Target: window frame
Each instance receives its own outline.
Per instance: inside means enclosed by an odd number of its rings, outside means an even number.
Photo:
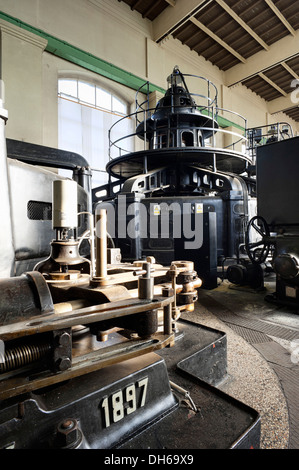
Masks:
[[[109,112],[118,115],[123,116],[127,116],[129,113],[129,104],[121,97],[108,89],[87,80],[75,78],[59,77],[58,80],[58,97],[65,99],[69,99],[83,105],[87,105],[99,110]],[[88,101],[80,98],[80,84],[88,86],[94,88],[94,99]],[[76,84],[76,93],[67,93],[66,91],[62,91],[60,87],[62,81],[72,82]],[[110,101],[110,105],[109,107],[98,105],[98,94],[102,92],[109,96]],[[118,105],[123,106],[123,113],[119,108],[117,109],[114,104]]]

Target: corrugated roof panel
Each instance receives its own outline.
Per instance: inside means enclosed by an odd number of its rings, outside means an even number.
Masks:
[[[294,78],[282,65],[278,65],[264,72],[264,76],[265,75],[281,88],[284,92],[289,93],[293,90],[291,86],[291,83]]]
[[[291,27],[295,31],[299,29],[299,0],[272,0],[273,4],[284,17],[280,18],[265,0],[224,0],[225,5],[223,6],[215,0],[211,0],[207,5],[203,6],[198,2],[199,10],[194,16],[177,18],[177,22],[174,26],[171,34],[176,39],[204,58],[224,71],[237,65],[265,48],[265,44],[269,46],[292,33]],[[242,81],[242,84],[264,99],[270,101],[290,93],[294,90],[294,79],[299,77],[299,48],[298,55],[285,61],[286,67],[281,64],[276,64],[262,72]],[[165,0],[120,0],[127,4],[132,10],[136,10],[144,17],[154,21],[168,6],[170,11],[170,3]],[[299,108],[296,106],[284,112],[289,117],[299,122]],[[203,31],[200,24],[196,24],[196,20],[205,26]],[[290,29],[284,23],[283,18],[289,23]],[[177,4],[173,6],[178,12]],[[231,8],[231,13],[225,6]],[[261,42],[254,36],[260,37]],[[289,52],[285,51],[286,58]],[[234,15],[239,17],[239,21]]]
[[[206,60],[210,60],[213,64],[217,66],[222,70],[224,71],[229,69],[235,65],[239,64],[240,62],[236,57],[227,51],[225,51],[220,47],[218,48],[218,52],[217,57],[215,54]]]
[[[244,85],[263,98],[267,101],[271,101],[282,96],[280,92],[277,90],[261,77],[258,75],[255,76],[242,82],[243,86]]]
[[[252,36],[228,13],[219,5],[216,3],[212,3],[201,11],[195,18],[202,23],[227,44],[245,58],[250,56],[262,48]]]
[[[288,116],[293,119],[297,122],[299,122],[299,108],[297,107],[295,107],[288,110],[285,110],[284,113]]]
[[[299,56],[297,56],[293,58],[286,61],[285,63],[299,76]]]
[[[144,17],[152,21],[164,11],[164,9],[168,7],[169,3],[165,0],[121,0],[125,3],[133,10],[137,11]]]
[[[178,19],[177,28],[173,30],[172,35],[192,50],[224,71],[228,70],[238,64],[264,49],[264,45],[254,37],[254,32],[268,47],[291,33],[287,27],[265,0],[223,0],[233,13],[231,13],[215,0],[211,0],[208,5],[202,6],[200,10],[188,19],[184,18]],[[283,91],[282,92],[259,75],[243,81],[244,85],[266,100],[270,101],[292,91],[291,83],[299,73],[299,50],[298,56],[286,61],[286,64],[294,71],[294,75],[281,65],[275,65],[262,73]],[[122,0],[127,4],[149,19],[153,20],[170,5],[166,0]],[[272,0],[273,4],[279,10],[291,27],[295,30],[299,30],[299,0]],[[202,24],[208,31],[202,30],[200,24],[196,24],[196,20]],[[186,21],[179,27],[181,20]],[[234,14],[238,15],[240,19],[235,18]]]
[[[226,0],[226,2],[255,33],[257,34],[269,45],[289,34],[287,29],[264,0]],[[289,0],[281,0],[282,3]]]
[[[285,18],[296,31],[299,27],[299,4],[298,0],[272,0],[275,5],[281,12]]]
[[[213,64],[218,66],[221,70],[226,70],[232,66],[237,64],[240,62],[237,58],[224,48],[207,34],[190,21],[179,28],[172,36],[177,39],[202,56]]]
[[[189,21],[181,26],[181,27],[177,29],[173,35],[176,39],[178,39],[184,44],[186,44],[191,48],[202,40],[204,33],[196,26],[191,22]]]

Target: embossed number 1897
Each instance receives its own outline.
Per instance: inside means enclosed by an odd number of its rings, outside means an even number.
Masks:
[[[125,415],[128,415],[136,411],[137,408],[144,406],[146,399],[148,380],[148,376],[135,384],[128,385],[124,390],[120,390],[114,393],[109,397],[105,397],[102,402],[101,407],[104,412],[104,427],[109,427],[111,423],[115,423],[119,421],[125,417]],[[137,404],[136,389],[141,389],[141,394],[139,402]]]

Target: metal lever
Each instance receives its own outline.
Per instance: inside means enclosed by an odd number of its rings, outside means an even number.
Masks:
[[[188,400],[190,404],[190,408],[195,412],[198,412],[199,410],[199,409],[195,404],[192,398],[191,397],[189,392],[178,385],[171,381],[169,381],[171,387],[175,390],[180,393]]]
[[[152,300],[154,295],[154,280],[151,276],[151,272],[155,271],[151,268],[151,263],[147,262],[143,262],[145,263],[142,263],[142,270],[136,271],[135,270],[133,274],[138,277],[138,297],[141,299]]]

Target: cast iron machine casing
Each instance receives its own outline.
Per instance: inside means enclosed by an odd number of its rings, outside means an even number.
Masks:
[[[34,448],[72,448],[107,447],[122,443],[141,428],[159,418],[161,413],[169,413],[178,409],[179,403],[171,392],[164,361],[152,352],[175,344],[174,323],[182,310],[197,299],[195,288],[201,284],[189,263],[173,263],[168,276],[167,269],[155,265],[153,258],[130,265],[117,264],[116,269],[108,269],[105,256],[107,249],[107,234],[105,230],[97,234],[95,269],[74,250],[75,242],[72,237],[68,242],[67,233],[76,227],[76,201],[71,201],[66,214],[64,188],[74,194],[76,183],[66,181],[54,184],[53,225],[57,233],[64,232],[64,237],[57,236],[53,243],[50,257],[36,265],[36,270],[17,277],[1,280],[0,325],[0,378],[1,414],[0,437],[1,447]],[[106,212],[102,210],[96,216],[100,227],[106,229]],[[179,275],[182,286],[180,290],[180,306],[176,306],[176,279]],[[96,433],[89,427],[92,412],[98,415],[96,422]],[[20,421],[15,425],[15,408],[16,404]],[[73,399],[72,387],[78,388],[77,399]],[[70,383],[70,390],[64,390],[64,383]],[[47,406],[39,395],[46,397]],[[55,394],[50,399],[52,386]],[[76,401],[83,405],[77,409]],[[58,187],[59,199],[55,196]],[[72,416],[66,415],[69,408]],[[117,366],[121,363],[125,364],[123,368]]]
[[[255,210],[255,180],[247,174],[252,160],[243,153],[234,149],[235,145],[240,145],[245,140],[243,136],[218,125],[228,111],[217,107],[217,90],[214,84],[202,77],[183,75],[176,66],[168,79],[168,90],[153,109],[149,107],[150,96],[139,106],[139,94],[136,95],[136,136],[143,141],[143,150],[128,152],[124,147],[127,137],[113,141],[113,135],[117,122],[110,130],[111,149],[117,149],[120,156],[111,159],[107,165],[109,176],[118,179],[109,185],[93,190],[93,202],[107,208],[112,207],[110,219],[112,223],[108,228],[116,245],[121,248],[123,259],[128,261],[154,255],[158,263],[167,265],[174,259],[186,259],[194,262],[194,267],[206,288],[217,287],[217,268],[228,259],[238,260],[244,251],[246,225]],[[135,223],[136,232],[134,237],[123,237],[119,230],[122,224]],[[206,87],[203,93],[190,93],[186,82],[194,78],[200,88]],[[246,131],[246,120],[238,115],[230,113],[230,119],[240,119]],[[175,232],[178,225],[182,228],[181,233]],[[100,196],[104,190],[108,191],[106,197]],[[153,230],[150,226],[151,222],[156,225]],[[120,189],[116,190],[117,183]]]
[[[226,272],[227,278],[230,282],[236,285],[250,287],[257,290],[264,289],[264,277],[273,271],[269,262],[270,246],[266,238],[270,236],[270,230],[265,220],[260,216],[254,215],[250,220],[246,229],[245,238],[245,249],[247,256],[242,257],[237,264],[233,264],[229,265]],[[276,142],[286,140],[293,137],[293,132],[291,126],[285,122],[278,122],[276,123],[247,129],[247,152],[251,159],[252,163],[248,169],[248,173],[252,178],[256,179],[257,169],[257,152],[260,147]],[[259,188],[264,186],[265,180],[260,176],[259,183]],[[265,171],[263,178],[267,178]]]
[[[60,151],[14,142],[8,153],[16,160],[14,165],[7,165],[4,131],[7,114],[0,107],[0,159],[3,181],[0,190],[7,207],[5,241],[7,249],[1,261],[0,300],[0,448],[98,448],[153,448],[247,448],[259,446],[260,421],[258,413],[209,386],[223,380],[226,373],[226,336],[221,332],[180,320],[181,311],[193,309],[201,282],[191,261],[172,261],[168,268],[156,263],[152,256],[136,258],[133,263],[120,263],[119,248],[107,248],[107,212],[100,204],[91,215],[90,198],[90,171],[85,168],[74,168],[72,180],[67,180],[37,167],[33,169],[29,162],[59,166]],[[13,236],[18,236],[18,227],[9,203],[13,203],[21,200],[22,231],[26,229],[27,238],[22,236],[22,257],[13,250]],[[26,176],[22,189],[27,184],[26,193],[18,190],[20,185],[11,186],[12,194],[8,193],[9,180],[20,168]],[[89,250],[84,249],[84,257],[79,246],[86,236],[89,241]],[[178,341],[180,345],[175,354],[166,350]],[[34,220],[28,208],[28,202],[34,202]],[[200,401],[204,401],[204,414],[200,413]],[[23,269],[35,263],[35,270]],[[16,254],[23,263],[15,264]],[[218,426],[223,420],[224,434]],[[31,242],[41,237],[40,245]],[[84,214],[84,224],[77,226]],[[202,139],[203,133],[197,132],[197,138]],[[30,201],[32,193],[39,197]],[[48,201],[40,200],[45,193]],[[73,166],[68,160],[66,166]]]
[[[299,140],[297,136],[259,146],[256,151],[257,199],[257,216],[250,221],[247,231],[247,239],[251,231],[258,233],[259,241],[252,244],[248,238],[246,243],[248,255],[255,263],[263,263],[267,258],[276,274],[276,289],[275,293],[267,295],[266,299],[270,301],[291,306],[298,307],[299,299],[299,224],[296,203],[299,197],[297,177],[299,169],[297,156]]]
[[[80,214],[90,215],[87,205],[78,213],[78,184],[75,180],[53,179],[52,227],[56,235],[51,244],[50,256],[36,264],[35,269],[20,276],[0,279],[0,316],[0,446],[7,448],[72,448],[107,447],[119,444],[164,413],[175,411],[180,404],[171,392],[164,361],[152,352],[174,345],[174,324],[183,309],[195,303],[200,282],[193,270],[173,264],[168,277],[167,270],[155,264],[153,259],[142,260],[134,264],[122,265],[119,259],[113,269],[107,269],[107,250],[106,212],[100,209],[95,215],[96,229],[94,234],[93,216],[89,217],[90,260],[82,257],[79,252],[78,226]],[[176,277],[181,274],[180,305],[176,306]],[[95,424],[97,428],[96,434],[89,422],[96,411],[98,415]],[[5,151],[2,147],[1,160],[5,162]],[[113,403],[121,399],[116,412]],[[124,369],[117,365],[125,362]],[[160,380],[153,378],[158,373]],[[74,400],[74,386],[77,396]],[[5,122],[1,119],[2,130]],[[97,254],[93,260],[93,251]],[[119,391],[120,385],[125,391]]]

